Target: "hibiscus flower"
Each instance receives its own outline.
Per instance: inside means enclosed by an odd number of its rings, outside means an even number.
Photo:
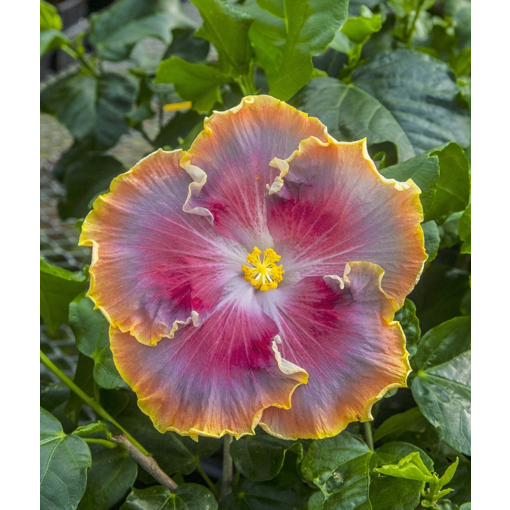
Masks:
[[[156,151],[139,162],[133,169],[113,180],[109,193],[99,197],[84,223],[79,244],[93,247],[89,296],[110,322],[111,347],[118,371],[137,394],[139,405],[161,432],[169,430],[193,437],[253,434],[256,425],[281,438],[319,438],[337,434],[350,422],[371,420],[370,408],[390,389],[405,386],[410,369],[404,334],[394,315],[416,283],[426,260],[419,189],[411,180],[401,183],[381,177],[368,154],[365,140],[350,143],[333,140],[321,122],[269,96],[245,97],[237,107],[212,115],[188,151]]]

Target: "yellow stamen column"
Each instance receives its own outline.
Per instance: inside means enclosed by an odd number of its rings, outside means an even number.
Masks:
[[[253,252],[248,255],[246,260],[251,266],[251,267],[243,263],[242,268],[245,280],[250,282],[255,288],[265,292],[271,289],[276,289],[278,285],[283,279],[284,270],[282,265],[279,266],[275,263],[280,261],[281,257],[274,250],[269,248],[264,251],[262,261],[261,258],[262,252],[258,247],[254,247]]]

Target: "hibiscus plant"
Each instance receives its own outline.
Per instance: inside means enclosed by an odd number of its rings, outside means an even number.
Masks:
[[[62,220],[77,220],[81,246],[91,247],[91,263],[72,272],[41,259],[41,317],[50,336],[70,326],[79,352],[74,377],[69,377],[41,349],[41,362],[46,374],[41,383],[41,508],[62,510],[155,509],[223,510],[320,509],[411,510],[415,508],[470,509],[470,251],[470,0],[192,0],[195,12],[177,0],[118,0],[90,16],[87,29],[73,39],[64,33],[57,8],[41,0],[41,54],[64,50],[77,63],[41,88],[41,111],[55,116],[73,136],[73,144],[54,165],[54,176],[66,189],[57,209]],[[130,170],[110,153],[122,135],[136,130],[152,148]],[[146,44],[148,38],[159,41],[157,56]]]

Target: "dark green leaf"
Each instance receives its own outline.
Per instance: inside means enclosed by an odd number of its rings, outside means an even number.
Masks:
[[[66,219],[70,217],[79,218],[85,217],[91,209],[91,200],[101,193],[106,193],[113,178],[126,171],[122,163],[112,156],[92,153],[84,153],[82,156],[77,158],[65,168],[65,175],[63,182],[66,188],[66,197],[58,203],[58,208],[59,214],[62,219]]]
[[[469,501],[468,503],[464,503],[459,509],[460,510],[471,510],[471,504]]]
[[[126,501],[121,507],[121,510],[216,510],[218,506],[213,494],[206,488],[200,485],[194,484],[185,484],[178,487],[175,493],[171,493],[168,489],[162,486],[156,486],[140,490],[133,488]]]
[[[429,221],[429,210],[432,205],[440,175],[439,157],[424,153],[400,163],[385,168],[379,171],[384,177],[394,179],[401,182],[411,179],[421,189],[420,200],[424,209],[425,221]]]
[[[247,74],[252,52],[251,46],[248,36],[248,30],[253,20],[250,16],[240,11],[233,6],[222,0],[192,0],[198,9],[203,20],[203,24],[195,35],[211,42],[218,52],[220,71],[235,76]]]
[[[94,360],[94,379],[100,386],[106,389],[113,389],[127,387],[118,372],[113,361],[113,356],[110,349],[109,338],[109,330],[110,326],[107,320],[99,310],[94,310],[94,305],[92,301],[82,293],[73,300],[69,307],[69,323],[75,335],[78,349],[85,355]]]
[[[92,360],[80,352],[73,380],[73,382],[89,396],[92,396],[94,392],[94,385],[93,372],[94,364]],[[80,418],[80,414],[84,403],[80,396],[73,392],[72,392],[65,406],[64,411],[65,415],[72,423],[74,428],[77,424]],[[66,423],[62,421],[62,424],[67,431]]]
[[[383,424],[376,429],[374,436],[374,441],[377,441],[391,434],[401,433],[407,430],[413,430],[417,428],[421,429],[423,425],[426,425],[427,423],[418,407],[415,407],[403,413],[396,414],[387,419]]]
[[[404,162],[385,168],[381,172],[385,177],[394,179],[401,182],[411,179],[417,184],[421,191],[420,199],[423,205],[425,221],[435,220],[456,211],[464,210],[469,202],[470,186],[469,163],[462,148],[457,143],[448,143]]]
[[[461,48],[470,47],[471,43],[471,0],[446,0],[444,3],[444,10],[447,15],[451,16],[454,24],[456,34],[459,36],[459,41]]]
[[[406,299],[403,306],[396,313],[394,319],[400,323],[406,337],[406,346],[410,359],[416,353],[417,345],[421,334],[419,320],[416,315],[416,308],[412,300]]]
[[[40,399],[40,406],[50,412],[65,402],[66,402],[69,397],[70,393],[69,387],[61,381],[48,383],[41,380]]]
[[[433,470],[433,462],[424,451],[412,444],[401,442],[392,442],[384,445],[377,449],[371,459],[369,470],[371,474],[370,483],[370,500],[373,510],[382,510],[411,509],[416,508],[420,499],[420,492],[424,486],[424,482],[388,477],[383,477],[374,470],[382,465],[398,463],[403,458],[413,452],[419,452],[421,460],[429,471]]]
[[[335,437],[314,441],[308,450],[301,465],[301,470],[304,477],[317,485],[322,490],[322,495],[317,494],[312,497],[309,508],[329,510],[348,508],[359,510],[370,510],[374,508],[381,510],[393,510],[397,508],[414,508],[418,503],[424,482],[400,479],[383,479],[373,470],[381,465],[395,463],[412,452],[419,452],[421,459],[431,471],[433,465],[431,459],[420,449],[410,444],[397,442],[384,445],[374,452],[357,436],[345,431]]]
[[[450,361],[471,348],[471,321],[470,317],[458,317],[441,324],[435,327],[426,333],[421,340],[418,347],[418,351],[412,361],[414,371],[425,370],[438,366]]]
[[[462,148],[458,145],[454,143],[448,143],[428,153],[432,156],[437,156],[439,160],[440,175],[430,209],[429,215],[432,220],[454,212],[463,210],[468,206],[470,194],[470,185],[469,162]]]
[[[437,258],[424,272],[420,278],[420,282],[409,296],[415,304],[417,309],[417,315],[420,321],[420,325],[422,332],[426,332],[433,327],[457,316],[461,315],[461,304],[464,297],[470,288],[469,277],[469,273],[464,270],[453,268],[447,264],[437,264]],[[433,294],[434,299],[430,299]]]
[[[364,44],[372,35],[382,29],[381,15],[379,14],[373,15],[371,11],[366,6],[362,6],[360,16],[349,18],[344,24],[341,30],[351,41],[357,44]]]
[[[176,29],[172,31],[172,42],[163,56],[162,60],[175,56],[192,63],[204,62],[208,55],[210,49],[210,45],[208,41],[195,37],[195,29]]]
[[[65,434],[58,420],[45,410],[41,408],[40,415],[40,480],[41,510],[74,510],[82,498],[87,482],[87,470],[91,465],[91,457],[89,449],[85,442],[79,437]]]
[[[462,215],[459,220],[458,229],[458,234],[463,243],[461,247],[461,254],[471,253],[471,206],[470,204]]]
[[[181,26],[193,26],[192,22],[184,13],[179,0],[145,0],[141,2],[137,0],[118,0],[105,9],[90,16],[90,32],[89,41],[97,48],[99,56],[104,59],[116,61],[128,58],[133,46],[142,39],[146,37],[157,37],[167,44],[171,41],[171,29]]]
[[[60,30],[62,29],[62,21],[56,7],[45,1],[41,0],[40,3],[40,29],[41,31],[53,29]]]
[[[319,55],[325,50],[347,18],[348,0],[267,0],[263,2],[248,0],[243,6],[243,10],[253,17],[254,21],[249,30],[249,37],[254,47],[256,58],[254,62],[264,70],[269,86],[270,94],[280,99],[287,100],[291,97],[311,79],[313,71],[312,56]]]
[[[161,63],[157,70],[154,82],[156,84],[173,83],[176,91],[182,99],[192,101],[192,108],[198,112],[206,114],[210,112],[215,104],[222,102],[220,90],[221,85],[229,81],[229,77],[216,69],[207,65],[189,63],[177,57],[172,57]]]
[[[286,456],[283,467],[277,477],[269,481],[263,482],[255,482],[244,479],[236,491],[221,501],[219,510],[306,510],[308,501],[313,491],[307,485],[303,483],[297,472],[296,465],[298,456],[289,451]]]
[[[48,263],[41,256],[40,267],[40,297],[41,315],[50,333],[54,334],[62,323],[67,323],[69,304],[76,295],[84,291],[86,286],[87,276],[86,270],[79,271],[74,273]]]
[[[106,149],[114,145],[122,134],[126,132],[128,128],[124,118],[131,109],[136,97],[136,87],[132,77],[113,73],[104,73],[98,78],[93,77],[84,70],[60,78],[43,89],[41,96],[41,110],[45,112],[56,116],[59,121],[65,125],[70,132],[79,142],[87,138],[93,141],[96,149]]]
[[[352,85],[347,85],[340,81],[332,78],[318,78],[311,81],[306,87],[299,107],[312,116],[317,117],[327,126],[330,134],[341,141],[353,141],[367,137],[369,145],[387,142],[393,143],[397,146],[398,159],[402,161],[414,157],[414,151],[407,136],[394,117],[380,102],[364,91]]]
[[[438,227],[441,240],[440,249],[454,246],[460,243],[460,239],[458,235],[458,227],[460,218],[463,213],[459,211],[448,216],[446,219],[442,218],[444,222]]]
[[[453,141],[466,148],[470,142],[470,134],[469,113],[458,106],[456,97],[459,92],[459,88],[451,72],[446,64],[420,52],[404,49],[400,49],[392,52],[383,52],[378,54],[368,63],[356,69],[353,74],[353,83],[379,100],[392,114],[402,127],[411,141],[417,153],[425,152],[443,143]]]
[[[471,414],[471,374],[470,370],[471,354],[469,350],[470,346],[470,317],[458,317],[436,327],[431,330],[423,337],[416,355],[413,360],[413,366],[418,373],[412,384],[413,395],[420,409],[429,422],[436,427],[442,440],[460,452],[470,455],[471,428],[470,424]]]
[[[441,241],[440,234],[438,227],[435,221],[432,220],[422,224],[425,241],[425,249],[428,255],[428,257],[426,262],[429,263],[436,258]]]
[[[257,435],[253,436],[246,436],[232,443],[230,448],[231,454],[237,469],[245,476],[251,480],[258,481],[265,481],[270,480],[278,475],[284,463],[286,451],[290,449],[302,448],[300,444],[293,441],[287,441],[268,435]]]
[[[78,507],[79,510],[109,510],[124,497],[136,480],[137,472],[137,464],[122,447],[111,449],[95,446],[92,451],[92,467],[88,473],[87,486],[83,498]]]
[[[172,149],[176,149],[181,145],[181,141],[191,132],[193,128],[199,124],[202,128],[204,116],[199,114],[192,110],[182,113],[178,112],[160,131],[154,142],[154,146],[157,148],[162,148],[169,145]]]

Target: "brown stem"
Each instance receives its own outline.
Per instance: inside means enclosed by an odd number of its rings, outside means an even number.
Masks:
[[[175,492],[178,486],[159,466],[155,459],[152,457],[145,455],[128,440],[126,436],[122,435],[111,437],[111,441],[121,444],[125,447],[127,451],[142,468],[161,484],[166,487],[172,492]]]

